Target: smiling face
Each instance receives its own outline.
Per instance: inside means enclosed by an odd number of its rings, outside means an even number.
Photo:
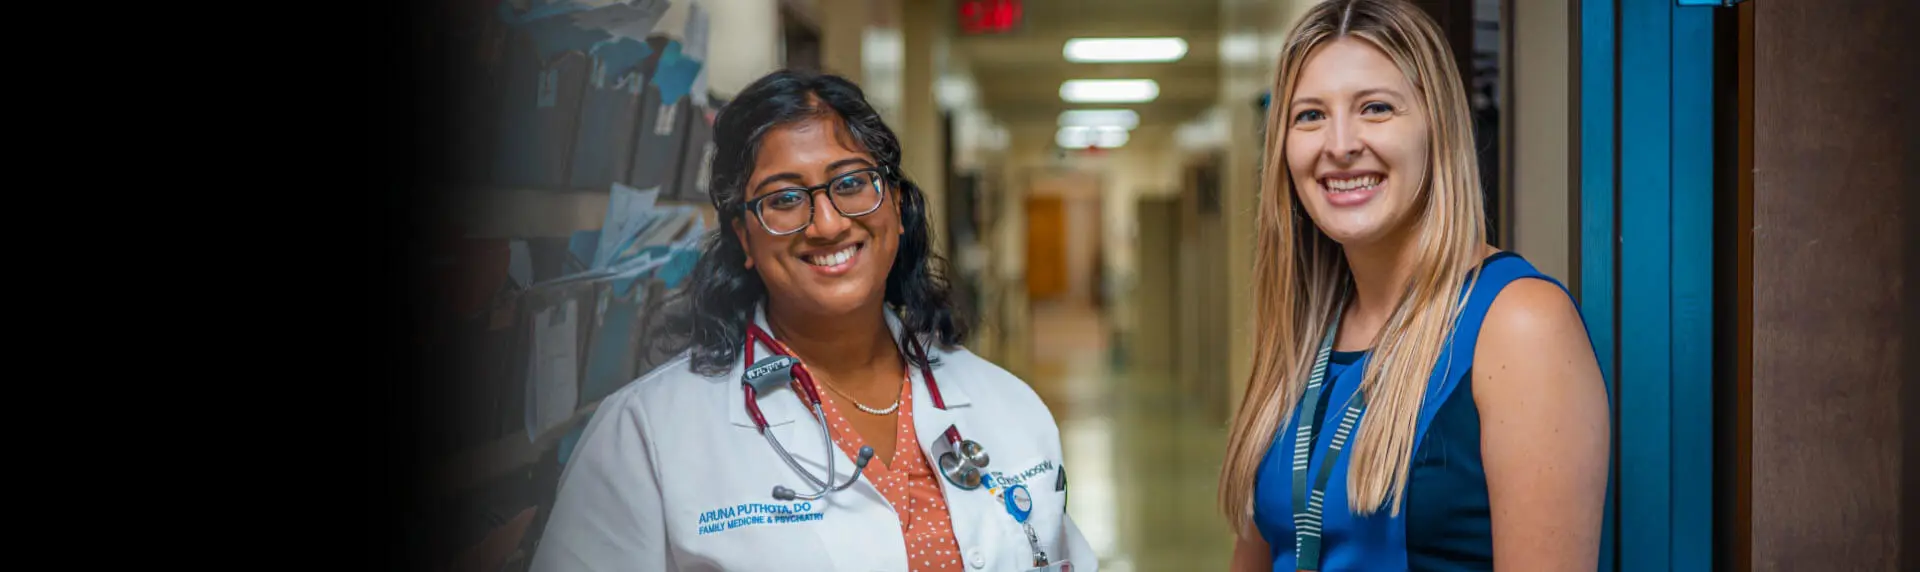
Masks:
[[[1345,36],[1317,48],[1302,67],[1287,113],[1285,156],[1298,198],[1319,230],[1346,247],[1364,246],[1405,237],[1421,205],[1430,154],[1429,126],[1413,85],[1387,55],[1365,40]]]
[[[889,178],[876,175],[874,159],[848,134],[840,117],[832,114],[775,127],[762,137],[744,197],[748,203],[760,198],[760,215],[751,206],[734,225],[735,234],[747,254],[747,267],[756,270],[766,287],[771,312],[787,315],[838,317],[880,307],[903,230],[896,197]],[[859,185],[875,185],[881,197],[879,207],[857,217],[846,217],[829,202],[829,194],[849,213],[869,210],[847,198],[860,195]],[[805,191],[789,192],[813,186],[811,217],[806,215]],[[807,225],[799,231],[778,236],[767,229],[785,232],[802,223]]]

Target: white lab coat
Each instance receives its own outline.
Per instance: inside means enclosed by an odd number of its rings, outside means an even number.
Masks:
[[[815,488],[783,462],[761,435],[744,406],[740,363],[718,379],[693,374],[685,354],[605,398],[570,456],[532,567],[535,572],[723,571],[908,571],[908,558],[934,558],[942,555],[908,555],[895,509],[866,478],[821,500],[780,502],[770,496],[776,484],[809,494]],[[913,422],[923,453],[936,460],[934,445],[950,424],[989,453],[987,472],[997,480],[1018,479],[1030,491],[1033,503],[1030,522],[1051,565],[1036,569],[1026,531],[984,487],[964,491],[936,475],[946,496],[959,553],[954,555],[968,570],[1015,571],[1038,570],[1097,571],[1096,555],[1065,510],[1064,465],[1057,426],[1047,407],[1022,380],[966,350],[927,347],[947,410],[934,407],[919,368],[911,368]],[[854,464],[839,448],[822,442],[819,423],[789,388],[760,395],[757,401],[774,435],[797,461],[816,475],[824,474],[827,454],[835,455],[833,481],[844,482]],[[887,319],[897,338],[902,324],[889,312]],[[763,311],[755,319],[766,329]],[[761,346],[755,357],[771,355]]]

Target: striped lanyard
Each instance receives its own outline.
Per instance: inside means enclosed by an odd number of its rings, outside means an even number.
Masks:
[[[1301,570],[1320,570],[1325,488],[1332,470],[1366,407],[1364,395],[1357,390],[1340,420],[1310,493],[1306,486],[1313,442],[1317,439],[1321,393],[1323,389],[1328,365],[1345,301],[1344,289],[1316,356],[1300,406],[1299,425],[1296,435],[1292,467],[1292,482],[1297,568]]]

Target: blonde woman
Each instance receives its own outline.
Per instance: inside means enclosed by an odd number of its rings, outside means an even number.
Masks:
[[[1220,503],[1239,536],[1233,560],[1234,570],[1594,570],[1597,565],[1610,448],[1609,399],[1580,315],[1566,289],[1518,256],[1489,246],[1465,93],[1442,34],[1431,18],[1404,0],[1332,0],[1314,6],[1293,30],[1283,52],[1269,121],[1267,173],[1259,205],[1254,294],[1259,318],[1252,375],[1234,422],[1220,484]]]

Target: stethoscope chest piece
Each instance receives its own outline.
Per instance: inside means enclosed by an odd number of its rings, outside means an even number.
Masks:
[[[942,474],[953,485],[964,490],[974,490],[982,485],[984,475],[983,470],[988,464],[990,458],[985,449],[975,441],[957,438],[957,432],[950,429],[944,446],[947,450],[939,453],[937,461]]]
[[[959,445],[958,450],[960,456],[964,459],[966,463],[977,468],[985,468],[989,463],[989,457],[983,446],[974,441],[970,440],[962,440]]]
[[[939,460],[940,468],[946,479],[954,485],[964,490],[973,490],[979,488],[982,482],[982,473],[977,467],[970,465],[963,461],[953,451],[941,454]]]

